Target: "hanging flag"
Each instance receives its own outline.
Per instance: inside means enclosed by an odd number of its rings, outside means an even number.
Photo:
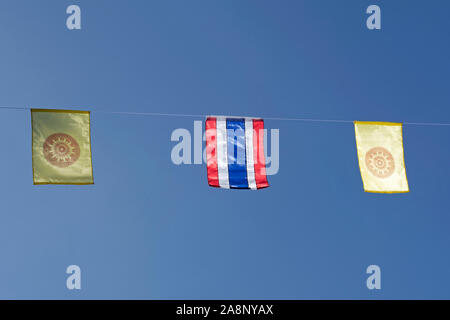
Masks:
[[[402,123],[376,122],[370,122],[354,121],[359,165],[365,191],[379,193],[400,193],[409,192],[404,161],[404,156],[402,132]]]
[[[222,117],[216,117],[212,116],[206,118],[206,148],[208,184],[214,187],[242,189],[251,189],[253,190],[265,188],[269,186],[266,175],[264,148],[264,124],[263,119]]]
[[[91,149],[90,134],[90,113],[87,111],[79,111],[40,109],[31,109],[32,127],[32,144],[33,178],[34,184],[93,184],[93,175]]]

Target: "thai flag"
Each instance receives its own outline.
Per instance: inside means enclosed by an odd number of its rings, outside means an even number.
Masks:
[[[264,124],[263,119],[223,117],[219,117],[211,116],[206,118],[206,148],[208,181],[209,185],[214,187],[242,189],[250,189],[254,190],[269,187],[266,175],[264,152]]]

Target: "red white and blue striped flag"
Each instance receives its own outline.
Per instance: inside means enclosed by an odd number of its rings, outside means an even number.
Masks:
[[[254,190],[269,187],[266,172],[264,150],[264,123],[263,119],[222,117],[211,116],[206,118],[206,149],[208,182],[210,186],[231,189],[250,189]]]

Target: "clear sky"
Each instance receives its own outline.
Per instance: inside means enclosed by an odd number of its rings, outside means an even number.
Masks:
[[[349,123],[324,124],[266,120],[265,127],[280,130],[280,173],[269,177],[270,188],[259,191],[221,190],[208,187],[205,165],[174,165],[171,160],[171,133],[178,128],[193,130],[193,118],[160,118],[106,114],[95,111],[114,111],[244,115],[405,122],[450,122],[449,57],[449,1],[284,0],[280,1],[252,0],[129,1],[7,0],[0,2],[0,105],[92,110],[92,144],[95,186],[34,186],[32,182],[30,113],[24,110],[0,110],[0,196],[0,298],[109,299],[305,299],[450,298],[449,252],[450,126],[404,126],[405,163],[411,190],[410,194],[386,195],[364,193],[358,167],[353,125]],[[66,7],[71,4],[81,5],[83,29],[69,32],[66,27]],[[73,263],[82,267],[82,291],[67,290],[65,269]],[[365,269],[373,263],[382,267],[382,290],[367,290]],[[381,5],[382,30],[367,30],[365,10],[371,4]]]

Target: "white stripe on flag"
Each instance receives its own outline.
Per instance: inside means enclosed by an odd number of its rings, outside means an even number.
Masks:
[[[226,118],[217,117],[216,124],[216,128],[217,150],[218,172],[219,186],[222,188],[229,188],[228,162],[227,145],[227,131]]]
[[[253,141],[253,120],[251,119],[245,119],[245,123],[246,153],[246,159],[247,173],[248,185],[250,189],[254,190],[258,189],[257,188],[255,177],[254,166]]]

